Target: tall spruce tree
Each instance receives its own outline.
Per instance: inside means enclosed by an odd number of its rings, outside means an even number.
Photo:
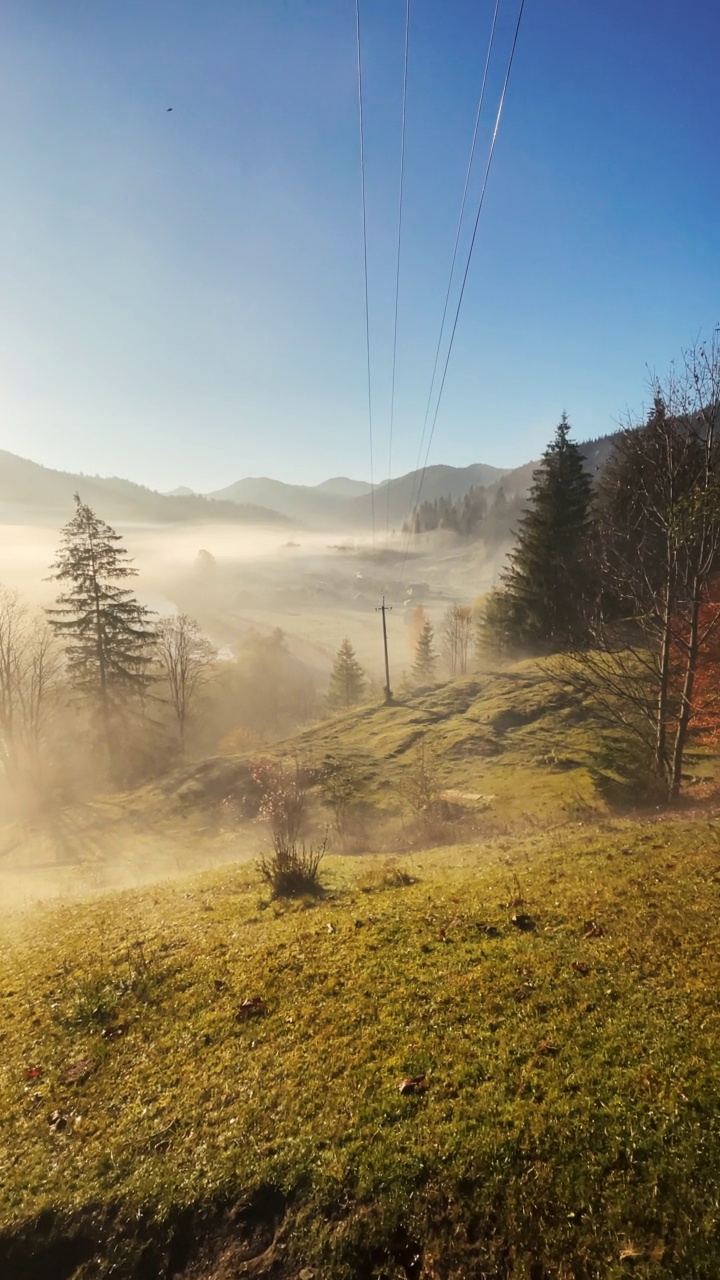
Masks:
[[[420,682],[430,681],[433,677],[437,661],[437,655],[433,647],[434,631],[430,618],[426,618],[424,622],[417,641],[412,671],[414,679]]]
[[[63,528],[57,559],[52,566],[51,579],[67,585],[57,598],[55,607],[47,610],[49,623],[64,642],[69,675],[73,684],[93,701],[101,717],[109,755],[113,756],[113,721],[119,694],[145,689],[150,679],[148,668],[154,636],[150,613],[121,582],[137,573],[121,543],[123,539],[75,494],[76,511],[72,520]]]
[[[336,708],[347,708],[359,702],[363,695],[366,684],[365,675],[350,641],[347,637],[341,644],[337,654],[331,675],[328,696],[329,706]]]
[[[588,571],[585,550],[588,531],[592,481],[584,466],[584,458],[578,446],[569,438],[571,427],[564,412],[554,436],[534,474],[530,494],[530,505],[521,518],[508,568],[503,576],[504,620],[511,641],[546,648],[561,648],[575,637],[581,614],[581,603],[588,588]]]

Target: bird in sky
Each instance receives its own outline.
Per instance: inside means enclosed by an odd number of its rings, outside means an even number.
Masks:
[[[166,110],[167,112],[171,112],[173,109],[172,107],[168,107]]]

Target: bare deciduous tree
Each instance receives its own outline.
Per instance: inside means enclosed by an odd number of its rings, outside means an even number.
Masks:
[[[719,616],[714,610],[704,625],[702,610],[711,580],[720,566],[720,330],[708,344],[698,344],[686,351],[666,379],[651,378],[654,407],[644,426],[624,430],[598,491],[595,552],[600,564],[600,590],[589,624],[592,645],[575,651],[575,673],[611,718],[633,731],[645,743],[658,784],[671,799],[678,795],[692,712],[699,651]]]
[[[156,651],[158,660],[167,684],[169,698],[177,723],[180,750],[184,750],[188,718],[199,689],[209,676],[216,658],[216,650],[203,634],[197,622],[185,613],[160,619],[156,632]]]
[[[473,612],[470,606],[456,604],[448,608],[442,619],[440,630],[443,655],[451,677],[466,674],[473,633]]]
[[[62,653],[51,629],[42,615],[33,613],[15,590],[0,587],[0,757],[9,777],[16,777],[25,766],[37,770],[46,727],[57,702],[62,660]]]

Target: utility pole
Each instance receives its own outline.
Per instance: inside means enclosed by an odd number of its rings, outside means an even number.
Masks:
[[[385,602],[385,598],[383,595],[382,600],[382,605],[376,608],[376,612],[381,612],[382,616],[383,640],[386,680],[385,691],[385,701],[387,705],[392,702],[392,692],[390,686],[390,680],[386,622],[386,611],[391,610],[393,606],[387,606]]]

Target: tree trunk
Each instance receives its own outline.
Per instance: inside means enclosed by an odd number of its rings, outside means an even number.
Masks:
[[[678,723],[674,741],[670,793],[670,798],[674,800],[679,796],[682,776],[682,767],[692,709],[692,702],[699,647],[700,598],[700,585],[697,579],[694,584],[693,599],[690,622],[688,650]]]
[[[669,581],[666,590],[663,614],[663,626],[658,683],[656,717],[656,736],[654,756],[654,770],[658,780],[662,779],[663,786],[667,788],[669,781],[669,764],[667,752],[667,730],[668,698],[671,658],[671,626],[672,608],[671,603],[672,591]]]

